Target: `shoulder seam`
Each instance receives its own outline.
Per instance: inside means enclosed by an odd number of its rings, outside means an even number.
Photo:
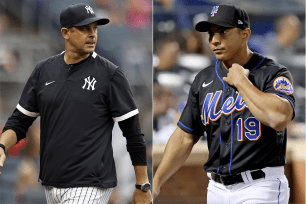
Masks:
[[[111,76],[110,80],[111,82],[118,71],[120,67],[118,66],[117,66],[115,71],[113,75]]]

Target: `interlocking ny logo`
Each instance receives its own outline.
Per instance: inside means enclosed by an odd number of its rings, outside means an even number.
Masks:
[[[214,14],[216,14],[218,10],[218,7],[220,6],[214,6],[211,12],[211,17],[214,17]]]
[[[95,91],[95,87],[94,87],[96,82],[97,82],[93,76],[93,78],[90,82],[90,76],[89,76],[83,80],[85,80],[85,83],[82,88],[85,89],[86,85],[88,84],[87,90],[90,90],[90,86],[93,92],[94,89]]]
[[[94,14],[94,12],[92,8],[88,5],[86,6],[85,7],[86,11],[87,9],[87,13],[91,12],[89,13]]]

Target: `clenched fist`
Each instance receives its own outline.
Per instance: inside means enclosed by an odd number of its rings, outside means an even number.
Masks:
[[[242,80],[249,77],[249,71],[248,69],[244,69],[243,67],[236,63],[234,63],[230,69],[229,67],[229,73],[228,71],[227,77],[223,77],[222,79],[229,84],[236,87]]]

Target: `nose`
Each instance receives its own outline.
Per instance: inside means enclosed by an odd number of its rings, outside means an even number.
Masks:
[[[97,34],[97,29],[96,29],[92,27],[90,27],[89,30],[89,36],[91,37],[95,37]]]
[[[217,44],[218,46],[221,42],[221,37],[219,33],[214,33],[214,34],[211,38],[211,43],[216,46]]]

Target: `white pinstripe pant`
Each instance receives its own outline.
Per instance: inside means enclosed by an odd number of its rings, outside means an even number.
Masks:
[[[45,188],[45,192],[46,196],[47,204],[107,204],[108,201],[112,192],[113,188],[88,187],[84,187],[62,188],[58,188],[50,186],[44,186]]]

